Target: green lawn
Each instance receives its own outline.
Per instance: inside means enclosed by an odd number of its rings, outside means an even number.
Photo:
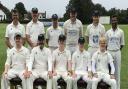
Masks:
[[[124,30],[125,36],[125,40],[126,44],[122,51],[122,59],[121,74],[121,89],[128,89],[128,65],[127,67],[128,63],[128,25],[120,25],[119,27]],[[3,69],[4,71],[4,65],[6,58],[6,46],[4,41],[5,39],[4,38],[5,34],[6,24],[0,24],[0,74],[1,76]],[[112,26],[109,25],[105,25],[106,30],[107,30]],[[86,28],[86,25],[84,25],[84,32]]]

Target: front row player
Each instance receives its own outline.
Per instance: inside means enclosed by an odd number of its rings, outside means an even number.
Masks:
[[[42,78],[47,81],[47,89],[52,89],[52,79],[51,81],[52,71],[51,73],[52,69],[52,60],[51,62],[52,57],[51,52],[48,48],[44,47],[45,38],[43,34],[40,34],[38,37],[38,46],[33,48],[31,52],[30,58],[30,62],[28,64],[28,74],[27,72],[28,77],[27,81],[28,85],[28,88],[26,89],[33,89],[33,84],[34,80],[38,78]]]
[[[54,51],[53,52],[53,89],[57,89],[57,81],[59,78],[63,78],[67,84],[67,88],[65,89],[72,89],[72,79],[68,72],[69,71],[71,70],[71,55],[70,51],[65,48],[66,39],[65,35],[61,34],[59,37],[58,41],[59,45],[59,47]]]
[[[9,80],[18,76],[22,81],[22,85],[23,89],[28,89],[26,83],[26,74],[25,76],[26,65],[29,59],[29,50],[23,46],[22,45],[23,38],[21,34],[22,33],[17,32],[19,33],[15,33],[14,40],[16,44],[16,46],[15,46],[11,49],[10,50],[7,55],[7,59],[5,64],[5,68],[1,81],[1,89],[8,89],[9,85]]]
[[[92,57],[92,71],[94,75],[93,79],[91,80],[93,81],[92,84],[92,89],[97,89],[98,82],[102,80],[111,86],[111,89],[117,89],[116,86],[116,82],[114,74],[115,70],[112,56],[110,56],[112,55],[107,52],[109,51],[106,51],[106,41],[105,37],[101,37],[99,40],[99,46],[100,46],[99,50],[95,53],[94,54]],[[109,66],[108,66],[109,64],[111,69],[110,74],[109,71]]]
[[[80,37],[78,41],[78,43],[79,47],[73,55],[72,60],[73,65],[72,63],[73,73],[73,89],[77,89],[77,82],[81,77],[86,83],[87,81],[87,89],[91,89],[91,77],[92,79],[91,72],[91,58],[89,53],[84,49],[85,41],[84,37]]]

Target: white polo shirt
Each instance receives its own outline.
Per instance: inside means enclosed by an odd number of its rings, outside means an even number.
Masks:
[[[15,33],[21,33],[24,38],[25,38],[25,27],[21,24],[18,22],[18,25],[16,27],[13,23],[13,22],[7,26],[6,29],[5,37],[8,37],[10,42],[12,46],[15,46],[15,42],[14,39]]]
[[[37,21],[37,23],[35,23],[32,21],[28,23],[26,27],[26,34],[29,35],[30,35],[30,40],[31,38],[32,43],[37,43],[38,41],[38,35],[40,34],[44,34],[45,33],[44,28],[43,22]]]
[[[68,45],[73,44],[77,45],[75,44],[78,44],[78,40],[80,36],[83,36],[83,26],[80,20],[76,19],[76,20],[73,24],[70,19],[68,20],[64,23],[64,31],[67,37],[66,40],[66,44]]]
[[[7,55],[7,59],[5,65],[9,65],[10,67],[10,68],[18,70],[22,69],[21,70],[26,68],[27,62],[28,64],[30,53],[29,55],[29,50],[23,46],[22,47],[18,52],[17,50],[14,46],[12,49],[11,48],[8,54]]]
[[[109,74],[109,67],[108,66],[109,63],[111,66],[114,66],[114,64],[113,64],[113,59],[111,55],[108,51],[106,51],[102,53],[99,49],[97,52],[94,53],[94,55],[92,56],[92,65],[93,67],[92,67],[93,68],[92,71],[93,73],[102,72],[102,73],[106,73]],[[115,70],[114,67],[111,67],[111,74],[114,74]],[[111,64],[112,64],[112,65]]]
[[[60,34],[64,34],[64,32],[62,28],[58,26],[55,30],[55,28],[52,27],[54,26],[49,27],[46,31],[46,39],[48,39],[49,40],[48,45],[50,47],[58,47],[58,39]]]
[[[67,64],[69,63],[67,62],[71,60],[71,54],[69,50],[65,49],[63,50],[65,51],[61,52],[60,51],[58,47],[57,49],[53,51],[53,63],[55,63],[55,71],[59,71],[59,72],[63,71],[67,71],[68,69],[68,65]]]
[[[85,33],[85,36],[89,37],[89,46],[93,47],[97,47],[95,48],[99,47],[99,38],[103,35],[105,35],[105,27],[101,24],[100,23],[96,26],[95,26],[92,24],[88,25]]]
[[[125,45],[124,37],[124,33],[122,29],[118,28],[114,31],[112,28],[106,32],[107,46],[108,51],[109,50],[113,50],[111,51],[115,50],[119,50],[121,45]]]
[[[74,53],[72,57],[72,61],[73,65],[72,63],[72,69],[77,72],[82,72],[83,73],[84,72],[91,71],[91,60],[90,53],[84,50],[85,51],[81,52],[80,51],[78,48],[75,53],[74,51]]]
[[[52,57],[51,52],[48,48],[44,47],[41,51],[40,46],[35,47],[33,48],[31,53],[30,56],[30,60],[28,64],[28,71],[32,71],[32,69],[35,69],[40,70],[40,69],[44,71],[52,71]]]

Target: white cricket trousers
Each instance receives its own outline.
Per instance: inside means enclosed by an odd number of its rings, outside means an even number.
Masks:
[[[72,89],[72,78],[66,74],[68,73],[66,72],[57,72],[57,75],[55,76],[53,76],[53,83],[52,81],[53,85],[53,89],[59,89],[57,87],[58,85],[57,80],[62,77],[66,83],[67,84],[67,88],[65,89]]]
[[[117,83],[117,89],[120,89],[120,78],[121,64],[121,51],[120,50],[116,51],[112,51],[108,50],[109,52],[112,56],[114,60],[115,71],[115,75]]]
[[[26,80],[23,75],[24,70],[20,70],[10,69],[7,74],[7,76],[2,76],[1,83],[1,89],[8,89],[10,87],[10,83],[9,80],[13,79],[11,78],[19,77],[22,81],[22,89],[28,89],[26,84]]]
[[[28,89],[33,89],[33,84],[35,79],[39,78],[43,78],[47,83],[46,89],[52,89],[52,79],[49,79],[48,72],[47,71],[43,71],[34,69],[33,71],[32,69],[32,73],[30,77],[26,79],[28,80],[27,81]]]
[[[117,89],[116,86],[117,88],[116,81],[115,79],[111,79],[109,74],[103,73],[96,73],[98,74],[98,78],[95,78],[95,76],[92,80],[92,89],[97,89],[98,83],[102,80],[111,86],[111,89]]]

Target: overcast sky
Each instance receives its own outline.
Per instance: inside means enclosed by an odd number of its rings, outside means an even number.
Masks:
[[[3,5],[4,5],[11,10],[13,7],[14,9],[15,4],[19,2],[23,2],[25,6],[25,8],[29,11],[30,11],[32,7],[37,7],[39,10],[39,12],[43,12],[46,11],[47,13],[47,17],[51,16],[52,14],[56,13],[60,16],[62,17],[65,12],[65,8],[69,2],[69,0],[0,0]],[[103,5],[101,6],[103,6],[108,10],[111,8],[115,7],[120,9],[124,9],[128,8],[128,0],[91,0],[95,3],[99,3]]]

